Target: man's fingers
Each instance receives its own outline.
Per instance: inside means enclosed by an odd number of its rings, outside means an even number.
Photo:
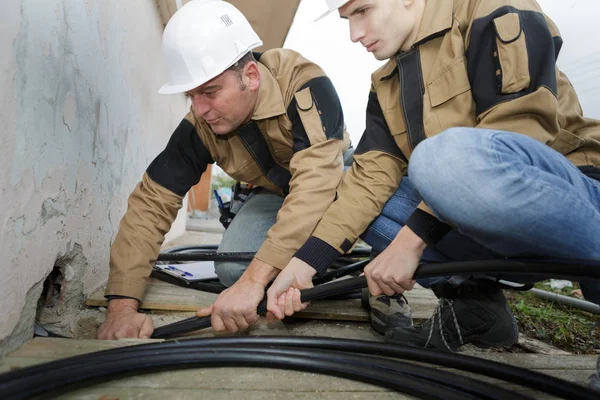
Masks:
[[[266,314],[266,319],[268,323],[273,323],[279,320],[272,312],[268,311]]]
[[[236,332],[240,329],[239,328],[236,322],[233,318],[227,317],[223,317],[222,320],[224,324],[226,332],[234,333]]]
[[[140,330],[139,337],[142,338],[146,339],[150,338],[154,330],[153,322],[150,316],[146,315],[145,314],[145,318]]]
[[[204,317],[212,314],[213,305],[210,306],[202,308],[196,312],[196,317]]]
[[[287,292],[286,291],[285,311],[286,316],[290,316],[293,315],[294,311],[294,306],[293,302],[294,298],[294,288],[289,288]]]
[[[388,284],[382,281],[381,281],[377,283],[381,289],[382,292],[387,296],[391,296],[395,294],[396,293],[403,293],[404,289],[399,286],[399,291],[397,291],[389,286]]]
[[[369,291],[372,296],[377,296],[381,294],[382,292],[381,288],[378,285],[371,277],[370,274],[367,274],[367,282]]]
[[[281,314],[281,318],[282,320],[285,316],[286,295],[286,293],[282,293],[278,298],[277,304],[282,313]]]
[[[211,324],[213,328],[213,330],[217,332],[221,332],[225,331],[225,326],[223,321],[221,317],[220,316],[215,314],[216,315],[212,315],[211,320]]]
[[[122,327],[117,330],[114,334],[114,339],[131,338],[138,338],[138,336],[139,330],[134,329],[133,325],[128,324],[128,325]]]

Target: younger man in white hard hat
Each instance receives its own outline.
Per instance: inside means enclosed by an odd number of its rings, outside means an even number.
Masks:
[[[251,50],[263,44],[242,14],[228,2],[195,0],[186,4],[170,20],[164,32],[163,49],[171,80],[160,89],[161,94],[184,93],[192,100],[191,110],[176,129],[165,149],[150,165],[129,199],[129,206],[111,249],[110,272],[106,295],[110,299],[106,318],[97,335],[102,339],[125,337],[149,337],[153,331],[152,319],[137,311],[153,263],[186,193],[197,182],[209,163],[216,163],[232,178],[257,186],[226,230],[219,251],[258,251],[250,265],[223,264],[216,266],[219,279],[228,287],[211,307],[200,311],[199,315],[212,314],[212,326],[217,331],[235,331],[245,329],[257,320],[256,307],[263,297],[266,285],[286,266],[294,253],[306,240],[332,201],[343,172],[343,156],[350,144],[345,129],[341,106],[334,88],[322,69],[292,50],[275,49],[253,55]]]
[[[576,94],[567,77],[555,65],[563,42],[556,27],[533,0],[326,0],[330,11],[338,10],[341,17],[349,20],[351,41],[358,42],[379,60],[390,60],[373,74],[367,109],[367,128],[356,150],[352,167],[345,175],[336,199],[308,240],[268,290],[268,309],[279,318],[302,309],[296,287],[300,287],[351,247],[360,235],[380,253],[364,270],[371,294],[381,299],[414,288],[413,274],[420,262],[518,257],[591,260],[600,260],[600,122],[583,116]],[[406,318],[390,319],[385,333],[390,339],[412,345],[455,350],[467,342],[481,347],[508,346],[517,340],[519,330],[500,289],[493,280],[464,276],[419,280],[420,284],[433,288],[441,303],[432,318],[420,328],[414,328]],[[600,284],[582,281],[583,294],[590,300],[600,304]]]

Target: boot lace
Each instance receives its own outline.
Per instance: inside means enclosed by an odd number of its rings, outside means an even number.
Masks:
[[[454,325],[458,335],[462,347],[463,343],[464,344],[461,332],[453,306],[453,300],[448,299],[444,298],[440,298],[436,307],[432,315],[428,321],[431,321],[429,333],[427,341],[424,347],[427,347],[430,342],[434,332],[435,326],[436,325],[435,320],[436,316],[437,316],[440,335],[444,344],[448,350],[453,351],[450,347],[446,340],[443,329],[442,320],[442,311],[445,306],[449,307],[452,313]]]

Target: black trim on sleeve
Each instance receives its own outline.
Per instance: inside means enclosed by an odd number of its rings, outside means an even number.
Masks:
[[[298,91],[304,90],[305,88],[310,87],[311,94],[320,116],[321,123],[324,128],[327,139],[343,139],[344,129],[344,117],[342,107],[337,93],[330,79],[326,76],[323,76],[312,79],[302,86]],[[294,153],[305,149],[311,146],[309,139],[298,112],[298,107],[296,99],[294,97],[288,106],[287,111],[288,117],[292,123],[292,133],[294,141],[293,148]]]
[[[563,40],[559,37],[553,37],[543,14],[535,11],[522,11],[510,6],[505,6],[497,9],[489,15],[475,20],[472,25],[469,47],[466,52],[468,73],[474,99],[476,103],[476,111],[478,115],[498,104],[525,96],[536,91],[540,87],[546,87],[557,95],[556,62]],[[496,74],[497,69],[494,54],[496,50],[496,32],[493,20],[509,13],[519,13],[522,29],[525,34],[529,65],[530,87],[518,93],[502,94],[498,88]]]
[[[289,193],[289,184],[291,177],[290,172],[282,166],[276,162],[271,153],[271,151],[256,121],[252,121],[238,129],[237,133],[245,147],[257,163],[265,177],[281,189],[285,194]]]
[[[367,106],[366,121],[366,128],[354,153],[356,155],[362,154],[371,151],[381,151],[389,154],[407,162],[406,158],[392,137],[389,128],[385,119],[379,102],[376,93],[372,91],[369,94],[369,98]]]
[[[107,296],[103,296],[110,302],[111,300],[122,299],[130,299],[137,300],[138,302],[142,302],[138,299],[133,297],[120,295],[105,295]]]
[[[152,180],[158,184],[180,196],[185,196],[191,187],[198,183],[202,174],[206,169],[208,164],[215,163],[211,155],[204,145],[193,124],[184,118],[175,130],[170,139],[166,147],[152,162],[149,166],[146,171]]]
[[[258,62],[259,62],[261,57],[263,53],[264,52],[252,52],[253,55],[255,60]]]
[[[593,179],[600,181],[600,168],[599,168],[592,166],[579,166],[580,171],[585,175]]]
[[[425,130],[423,120],[423,100],[424,90],[421,66],[420,53],[418,48],[407,52],[401,53],[396,57],[397,71],[399,75],[400,87],[401,92],[400,96],[401,106],[407,129],[408,138],[411,148],[414,149],[422,141],[426,139]]]
[[[446,234],[452,230],[452,227],[440,221],[435,217],[420,209],[416,209],[409,217],[405,225],[407,226],[425,242],[429,245],[432,246],[436,245]]]
[[[319,275],[323,274],[327,269],[341,254],[333,247],[324,241],[312,235],[301,248],[295,253],[294,257],[298,258],[308,264],[317,271],[318,276]]]

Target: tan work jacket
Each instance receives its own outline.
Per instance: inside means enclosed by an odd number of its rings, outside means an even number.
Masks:
[[[265,188],[286,197],[277,216],[277,220],[257,254],[257,258],[279,269],[284,268],[295,252],[306,240],[333,200],[343,172],[343,152],[349,148],[350,142],[345,129],[341,106],[335,90],[323,70],[294,51],[281,49],[275,49],[257,55],[261,79],[257,103],[250,122],[227,135],[215,135],[208,124],[190,112],[176,129],[164,151],[153,161],[129,198],[128,208],[111,249],[109,280],[105,295],[116,295],[142,299],[145,284],[164,238],[182,205],[182,199],[191,187],[198,182],[208,164],[215,162],[232,178]]]
[[[427,0],[415,45],[408,51],[399,53],[373,74],[367,113],[367,128],[355,152],[353,167],[347,172],[339,189],[339,197],[326,214],[305,246],[297,254],[320,271],[341,253],[347,252],[359,236],[378,215],[405,175],[412,151],[419,142],[452,127],[473,127],[509,131],[527,135],[544,143],[561,153],[577,166],[600,166],[600,122],[584,117],[576,94],[567,77],[555,66],[562,42],[558,29],[533,0]],[[418,208],[432,214],[425,204],[421,203]]]

